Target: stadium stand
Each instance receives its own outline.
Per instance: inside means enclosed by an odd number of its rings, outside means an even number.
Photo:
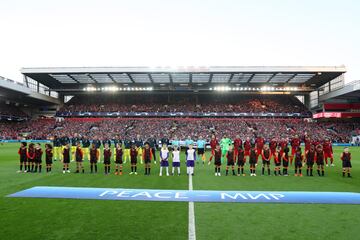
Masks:
[[[59,110],[57,114],[66,117],[77,116],[76,113],[87,112],[91,112],[95,113],[100,112],[203,112],[215,112],[220,113],[224,112],[263,113],[309,113],[305,106],[295,97],[291,95],[241,95],[226,96],[222,95],[202,95],[197,102],[193,97],[185,96],[178,96],[170,100],[163,97],[155,96],[146,97],[145,102],[141,95],[133,95],[121,100],[100,94],[96,96],[89,96],[85,95],[73,97],[66,105]]]
[[[7,104],[3,102],[0,102],[0,116],[5,117],[28,117],[28,115],[21,110],[14,104]]]
[[[153,135],[158,139],[165,137],[172,139],[176,138],[184,140],[189,136],[194,139],[200,136],[209,139],[213,133],[219,136],[227,135],[233,139],[238,134],[243,138],[248,137],[252,139],[257,136],[261,136],[268,140],[274,137],[278,139],[286,138],[290,138],[297,134],[300,136],[309,135],[314,139],[323,139],[325,136],[331,138],[333,142],[337,142],[341,143],[351,141],[349,134],[360,134],[360,123],[346,121],[318,123],[300,119],[245,119],[241,118],[235,119],[198,119],[178,118],[174,119],[164,118],[119,119],[107,118],[70,118],[57,123],[54,119],[41,119],[18,123],[0,123],[0,131],[3,135],[3,139],[50,139],[54,136],[72,136],[74,132],[78,133],[82,137],[106,139],[124,138],[133,139],[139,134],[144,140]]]

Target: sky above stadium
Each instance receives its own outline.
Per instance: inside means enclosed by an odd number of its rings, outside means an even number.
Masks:
[[[23,81],[19,69],[23,67],[70,67],[93,66],[268,66],[309,66],[345,65],[348,71],[346,78],[347,82],[360,79],[360,0],[246,0],[146,0],[31,0],[0,0],[0,75],[14,80]]]

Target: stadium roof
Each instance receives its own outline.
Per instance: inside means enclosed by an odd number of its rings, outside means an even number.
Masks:
[[[16,82],[12,80],[4,78],[0,76],[0,100],[8,100],[14,102],[29,105],[27,104],[38,105],[60,104],[60,103],[59,99],[36,92],[31,89],[27,87],[23,84],[19,82]]]
[[[329,100],[333,101],[333,102],[346,100],[352,102],[359,102],[360,100],[360,80],[359,80],[348,83],[341,88],[334,91],[331,91],[319,97],[319,101],[325,101]]]
[[[67,67],[45,68],[22,68],[21,72],[23,75],[41,83],[55,91],[64,92],[78,91],[89,86],[100,86],[115,85],[121,87],[126,86],[131,87],[152,86],[156,90],[178,90],[186,88],[194,90],[207,90],[211,87],[220,86],[236,86],[257,87],[266,85],[271,86],[300,86],[311,91],[330,81],[346,72],[345,66],[320,66],[322,67],[288,66],[214,66],[212,67],[179,67],[175,68],[169,67]]]

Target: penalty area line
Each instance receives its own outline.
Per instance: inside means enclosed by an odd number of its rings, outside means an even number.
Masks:
[[[188,239],[191,240],[196,240],[195,220],[195,218],[194,202],[190,201],[188,205]],[[190,173],[189,176],[189,191],[193,191],[192,175]]]

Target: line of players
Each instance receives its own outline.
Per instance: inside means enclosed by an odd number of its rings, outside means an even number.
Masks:
[[[256,166],[261,155],[262,161],[262,176],[266,171],[270,176],[270,162],[272,158],[275,164],[274,175],[288,175],[288,169],[294,162],[295,176],[302,176],[302,167],[306,162],[306,176],[313,176],[313,167],[316,162],[317,166],[317,172],[319,176],[324,176],[324,165],[328,166],[328,157],[332,167],[334,162],[331,141],[326,138],[323,143],[316,141],[311,141],[309,137],[304,137],[305,147],[305,153],[303,154],[300,146],[301,142],[300,138],[297,136],[290,140],[291,154],[288,145],[288,140],[284,139],[279,142],[275,139],[270,140],[269,144],[265,144],[265,140],[259,137],[252,141],[248,138],[243,143],[239,135],[233,140],[224,136],[220,141],[213,135],[210,141],[211,155],[209,165],[214,157],[215,171],[215,176],[220,176],[221,165],[226,161],[226,174],[227,176],[230,168],[235,176],[235,165],[237,165],[237,176],[241,175],[245,176],[244,167],[248,159],[250,167],[250,176],[256,176]],[[46,166],[46,172],[52,171],[52,160],[54,152],[55,159],[63,162],[63,173],[69,172],[70,155],[77,166],[76,172],[84,172],[83,160],[86,155],[90,163],[90,172],[97,172],[97,163],[100,162],[100,147],[102,143],[104,147],[103,154],[103,159],[105,174],[110,174],[111,156],[115,159],[115,174],[122,175],[122,165],[129,158],[131,165],[131,170],[130,174],[137,174],[137,164],[139,156],[141,164],[145,163],[145,174],[149,176],[152,159],[156,165],[156,139],[152,137],[147,140],[144,145],[139,135],[134,141],[112,139],[115,146],[112,154],[111,148],[111,141],[94,139],[91,144],[89,139],[79,138],[75,134],[73,139],[65,137],[54,139],[54,150],[50,144],[45,144]],[[20,158],[20,171],[33,172],[41,172],[42,164],[42,150],[39,144],[30,144],[27,150],[26,143],[22,143],[19,150]],[[193,174],[194,165],[190,163],[196,160],[196,156],[195,149],[193,149],[194,142],[190,137],[185,142],[186,148],[187,174]],[[161,173],[162,175],[162,168],[166,169],[166,174],[169,175],[168,167],[169,153],[168,147],[169,141],[166,137],[160,140],[163,144],[159,154],[160,158]],[[174,149],[171,153],[173,160],[173,174],[174,168],[178,168],[178,174],[180,174],[180,143],[176,138],[170,143]],[[343,163],[343,176],[347,173],[350,178],[351,160],[351,155],[346,147],[341,155],[341,159]],[[201,137],[196,141],[198,159],[201,158],[203,163],[205,163],[205,146],[206,142]],[[122,146],[123,142],[125,147],[123,152]]]
[[[288,176],[288,168],[294,164],[294,176],[303,176],[302,172],[302,168],[306,163],[306,176],[313,176],[314,163],[317,165],[317,172],[320,177],[325,175],[324,165],[329,166],[328,159],[330,159],[330,165],[335,167],[334,162],[332,145],[330,139],[326,139],[322,142],[318,141],[312,141],[309,136],[304,136],[305,150],[303,154],[301,147],[301,139],[296,135],[290,141],[291,153],[288,145],[289,141],[285,139],[278,141],[274,138],[270,140],[269,144],[265,144],[265,138],[259,137],[252,141],[248,138],[243,143],[241,138],[238,136],[233,141],[226,137],[222,138],[220,142],[213,135],[210,144],[212,152],[209,163],[214,157],[215,171],[215,176],[221,176],[220,170],[222,163],[226,161],[226,174],[227,176],[230,168],[235,176],[235,165],[237,165],[237,176],[241,175],[245,176],[244,170],[244,166],[248,160],[250,167],[250,176],[256,176],[256,166],[261,155],[262,161],[262,175],[264,175],[266,169],[268,175],[271,175],[270,164],[272,158],[275,166],[274,171],[274,175],[281,175]],[[351,154],[346,146],[340,157],[343,167],[343,177],[347,173],[348,177],[351,177],[350,171],[351,169]]]

